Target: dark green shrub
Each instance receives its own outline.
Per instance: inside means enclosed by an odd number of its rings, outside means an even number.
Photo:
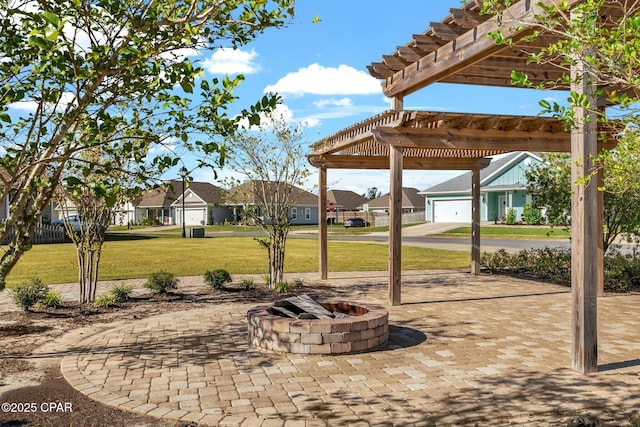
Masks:
[[[21,284],[11,289],[13,298],[16,304],[21,308],[26,311],[45,298],[49,290],[48,286],[42,283],[41,279],[34,278],[29,282]]]
[[[524,207],[523,212],[523,216],[525,224],[530,225],[540,225],[542,222],[542,217],[541,210],[537,208],[531,203],[527,203]]]
[[[217,290],[222,289],[226,283],[231,283],[232,281],[230,274],[226,270],[222,269],[215,269],[217,270],[209,271],[205,272],[204,277],[205,283],[211,286]]]
[[[299,288],[303,286],[304,284],[303,280],[299,278],[294,278],[291,284],[293,288]]]
[[[148,277],[148,281],[143,286],[155,293],[162,294],[166,293],[172,289],[176,289],[179,281],[172,273],[163,270],[153,273]]]
[[[516,219],[517,221],[516,215],[516,211],[514,208],[510,208],[507,210],[506,219],[506,224],[511,225],[517,224],[516,223]]]
[[[114,298],[116,302],[124,302],[129,300],[132,292],[133,292],[133,286],[121,284],[122,285],[115,285],[110,291]]]
[[[545,248],[543,249],[536,249],[522,250],[514,254],[509,254],[503,249],[493,253],[484,253],[481,257],[480,263],[491,273],[508,273],[522,275],[546,281],[550,281],[564,285],[570,285],[571,281],[571,253],[569,249],[557,248]]]
[[[616,292],[627,292],[633,289],[640,287],[640,253],[634,248],[633,253],[624,254],[620,252],[619,248],[615,247],[610,247],[604,259],[605,273],[605,289]]]
[[[62,295],[58,292],[54,291],[48,291],[36,304],[36,306],[41,307],[53,308],[57,308],[61,306],[63,301]]]

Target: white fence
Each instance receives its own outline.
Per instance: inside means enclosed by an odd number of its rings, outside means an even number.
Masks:
[[[36,229],[31,239],[33,244],[61,243],[65,241],[66,233],[65,228],[60,226],[50,225],[39,225]]]
[[[64,227],[54,225],[47,224],[43,225],[38,225],[35,230],[34,233],[31,237],[31,244],[38,244],[61,243],[66,242],[66,232]],[[13,232],[8,234],[5,240],[0,243],[4,245],[8,244],[13,237]]]
[[[425,222],[425,212],[423,211],[421,212],[417,212],[402,214],[402,224],[407,224]],[[375,215],[375,227],[382,226],[389,226],[389,215],[387,214]]]

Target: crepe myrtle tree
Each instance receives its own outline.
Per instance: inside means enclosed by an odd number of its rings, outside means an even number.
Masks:
[[[575,107],[580,107],[591,111],[597,117],[599,129],[606,129],[610,124],[610,117],[615,117],[617,129],[626,129],[626,132],[616,132],[619,139],[629,131],[635,131],[640,123],[639,107],[640,93],[640,2],[621,0],[587,0],[571,5],[564,1],[546,5],[534,1],[535,20],[525,22],[516,20],[508,13],[508,8],[516,1],[483,0],[483,12],[496,14],[495,18],[509,28],[529,29],[529,34],[523,41],[534,41],[543,35],[550,35],[553,42],[540,50],[532,49],[528,54],[530,62],[538,64],[555,64],[562,72],[557,80],[547,80],[534,86],[525,70],[512,70],[512,83],[518,86],[545,89],[582,82],[583,76],[571,76],[571,66],[577,62],[584,64],[585,74],[589,84],[595,89],[594,98],[598,100],[596,106],[585,93],[570,92],[565,103],[548,100],[540,100],[541,113],[556,116],[564,121],[568,130],[576,126]],[[638,145],[631,145],[627,140],[625,148],[615,153],[617,173],[634,173],[633,161],[638,157]],[[628,191],[637,191],[637,175],[630,174],[622,177],[617,184],[625,184]],[[512,43],[503,30],[489,34],[499,45]],[[596,161],[597,167],[602,167],[612,155],[605,150]],[[597,171],[595,167],[591,174],[579,179],[587,183]],[[609,115],[604,107],[616,105],[614,113]],[[612,188],[612,194],[619,194],[622,188]],[[627,163],[631,167],[621,167]]]
[[[132,200],[148,187],[146,181],[136,182],[137,171],[141,166],[133,161],[121,163],[121,167],[107,172],[100,168],[91,171],[81,180],[75,177],[82,172],[86,172],[84,162],[91,164],[102,164],[110,161],[103,150],[97,147],[90,151],[85,151],[82,156],[82,162],[74,161],[68,162],[65,174],[67,178],[57,187],[54,200],[63,213],[65,230],[76,248],[76,254],[78,269],[79,303],[89,303],[95,301],[101,255],[107,231],[117,208]],[[79,218],[75,225],[68,220],[72,212]]]
[[[303,143],[304,133],[304,125],[291,125],[276,111],[266,115],[259,130],[244,130],[235,135],[230,146],[232,151],[229,160],[229,167],[239,175],[242,179],[227,179],[227,186],[234,186],[227,193],[227,199],[237,204],[242,204],[247,216],[267,233],[267,238],[256,239],[268,252],[268,285],[273,289],[275,285],[284,281],[285,244],[290,227],[291,208],[297,203],[299,195],[299,187],[305,184],[310,172],[305,150],[308,144]]]
[[[626,171],[631,166],[627,160],[630,155],[627,151],[636,151],[637,139],[629,135],[622,139],[615,150],[609,152],[605,165],[604,185],[598,189],[604,192],[604,226],[603,247],[605,251],[621,236],[629,239],[635,239],[638,234],[640,221],[640,192],[630,187],[623,178],[624,174],[606,173],[611,170],[613,172],[623,167]],[[554,225],[569,225],[570,219],[569,215],[571,203],[571,162],[569,154],[550,154],[545,156],[544,163],[526,172],[529,191],[532,195],[534,205],[538,208],[544,208],[547,213],[547,220]],[[636,172],[640,172],[639,162],[634,162]],[[595,179],[587,185],[596,185]]]
[[[140,2],[128,0],[63,0],[52,2],[0,0],[0,161],[1,199],[9,198],[11,202],[7,218],[0,226],[0,240],[8,242],[0,256],[0,286],[24,252],[31,248],[30,238],[45,207],[50,203],[59,182],[63,179],[84,182],[90,171],[118,169],[123,161],[147,162],[150,152],[158,153],[149,161],[154,173],[175,166],[184,150],[198,150],[200,165],[216,166],[223,162],[226,154],[224,145],[218,144],[212,136],[227,135],[235,130],[237,122],[243,118],[258,124],[260,112],[276,107],[277,95],[266,95],[249,107],[230,114],[227,110],[236,99],[233,93],[244,77],[203,79],[203,70],[192,58],[200,50],[222,47],[237,48],[249,42],[268,28],[285,26],[293,14],[293,0],[161,0]],[[72,160],[82,161],[82,153],[100,146],[111,160],[101,163],[84,162],[75,176],[65,176],[66,165]],[[143,166],[138,178],[143,179],[149,175]]]

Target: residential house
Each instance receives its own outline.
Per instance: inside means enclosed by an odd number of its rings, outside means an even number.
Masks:
[[[210,183],[190,181],[185,183],[184,193],[185,197],[184,204],[184,213],[185,225],[205,225],[223,222],[232,218],[232,213],[224,204],[220,188]],[[183,213],[182,208],[182,200],[183,182],[179,180],[172,180],[159,187],[145,192],[137,203],[135,214],[136,223],[143,222],[144,218],[155,219],[159,224],[168,225],[175,225],[182,224]]]
[[[327,195],[328,212],[327,215],[328,221],[335,223],[341,223],[350,218],[359,217],[369,222],[369,212],[362,210],[362,205],[368,201],[364,196],[349,190],[328,190]]]
[[[425,207],[424,199],[418,189],[409,187],[402,187],[402,213],[411,213],[424,211]],[[389,203],[390,193],[387,193],[377,198],[369,201],[360,206],[360,208],[366,211],[371,211],[376,214],[379,213],[388,213],[389,209]]]
[[[516,218],[521,218],[525,204],[531,202],[531,197],[527,188],[526,171],[542,162],[541,158],[536,154],[528,152],[516,152],[494,159],[489,166],[480,172],[480,188],[481,200],[480,213],[481,221],[491,221],[504,219],[510,207],[515,210]],[[472,202],[471,190],[472,172],[467,172],[421,192],[425,196],[426,218],[427,222],[471,222]]]
[[[318,200],[317,196],[307,191],[289,184],[281,183],[280,184],[291,188],[292,194],[292,205],[289,211],[289,217],[290,223],[294,225],[309,224],[317,224],[319,216],[318,213]],[[229,190],[226,205],[230,208],[235,209],[236,217],[236,221],[241,221],[244,219],[243,214],[244,210],[259,204],[259,199],[258,195],[262,188],[263,182],[255,180],[248,181]],[[265,182],[267,194],[277,194],[278,190],[278,183],[272,182]],[[257,216],[261,216],[260,209]],[[261,220],[266,220],[263,216]]]
[[[231,208],[225,205],[224,195],[224,191],[212,184],[204,182],[189,182],[184,193],[184,211],[185,225],[207,225],[222,224],[233,219],[233,212]],[[182,224],[183,212],[183,195],[182,194],[170,205],[176,213],[176,218],[179,224]]]

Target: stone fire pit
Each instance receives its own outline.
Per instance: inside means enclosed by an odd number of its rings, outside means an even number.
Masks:
[[[349,302],[316,301],[304,295],[275,302],[271,305],[261,305],[247,311],[248,320],[249,342],[253,347],[280,352],[311,354],[338,354],[362,352],[384,346],[388,339],[388,311],[381,306]]]

